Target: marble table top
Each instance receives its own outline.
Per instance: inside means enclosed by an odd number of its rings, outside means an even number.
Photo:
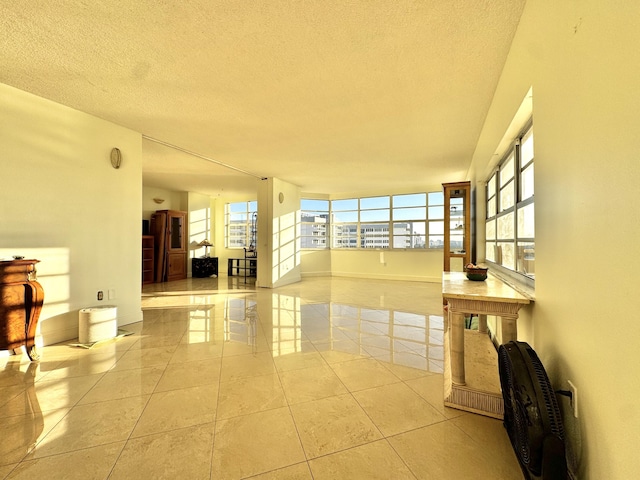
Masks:
[[[505,303],[530,304],[530,299],[523,295],[513,288],[491,274],[490,273],[485,281],[472,281],[467,279],[465,273],[461,272],[443,272],[442,293],[445,298],[492,301],[499,301]]]

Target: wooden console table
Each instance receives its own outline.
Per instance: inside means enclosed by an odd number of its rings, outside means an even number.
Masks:
[[[0,349],[13,351],[24,345],[28,356],[32,360],[38,360],[39,356],[36,350],[35,339],[37,324],[43,303],[44,295],[42,287],[36,280],[36,270],[35,265],[40,260],[22,260],[0,261]]]
[[[530,299],[492,275],[482,282],[468,280],[465,274],[460,272],[443,272],[442,295],[448,306],[448,315],[445,354],[447,359],[445,371],[445,405],[464,410],[499,418],[503,417],[503,401],[499,386],[497,359],[497,354],[487,334],[486,321],[487,314],[501,317],[502,342],[506,343],[512,340],[517,340],[517,325],[518,311],[522,306],[530,303]],[[465,314],[479,314],[479,328],[477,332],[465,331]],[[469,368],[475,369],[476,377],[470,382],[465,367],[465,359]],[[476,351],[465,351],[465,338],[468,342],[467,349]],[[495,367],[494,371],[486,371]]]

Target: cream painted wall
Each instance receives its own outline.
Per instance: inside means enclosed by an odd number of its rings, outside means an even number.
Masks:
[[[434,282],[441,282],[442,278],[443,258],[443,252],[438,250],[414,251],[372,250],[348,251],[335,249],[331,251],[331,267],[332,275],[345,277]]]
[[[569,378],[579,391],[579,419],[565,413],[565,423],[574,466],[580,479],[627,479],[640,477],[640,458],[635,449],[640,428],[640,363],[637,358],[640,336],[636,318],[640,301],[635,275],[640,268],[640,257],[635,253],[640,243],[640,144],[637,133],[640,129],[640,49],[640,11],[637,2],[558,1],[528,1],[476,151],[469,177],[474,181],[484,180],[498,144],[529,86],[533,86],[535,145],[536,221],[536,305],[525,313],[532,333],[527,336],[542,360],[555,388],[565,388]]]
[[[187,194],[183,192],[172,191],[148,186],[143,186],[142,197],[142,219],[149,220],[152,214],[158,210],[178,210],[180,211],[186,208],[184,198]],[[164,199],[162,203],[158,204],[154,202],[153,198]]]
[[[300,198],[300,192],[299,187],[276,178],[270,178],[259,182],[258,197],[258,231],[267,233],[258,235],[258,266],[257,287],[273,288],[301,281],[301,269],[300,242],[296,235],[296,224],[299,220]]]
[[[51,344],[78,337],[78,309],[100,305],[116,305],[118,309],[118,324],[123,325],[141,320],[141,233],[140,210],[142,186],[141,163],[141,134],[5,85],[0,84],[0,177],[3,181],[0,191],[0,258],[18,254],[39,259],[38,278],[45,291],[45,303],[40,319],[38,344]],[[113,147],[119,147],[123,156],[122,167],[116,171],[110,164],[110,152]],[[105,299],[101,302],[96,301],[98,289],[104,291]],[[109,289],[116,295],[109,299]]]

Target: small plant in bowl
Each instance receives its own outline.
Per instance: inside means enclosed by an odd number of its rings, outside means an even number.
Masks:
[[[478,266],[472,263],[470,263],[465,266],[466,275],[469,280],[476,281],[482,281],[486,280],[488,268]]]

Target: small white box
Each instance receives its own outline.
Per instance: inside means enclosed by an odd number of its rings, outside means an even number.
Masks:
[[[117,336],[117,307],[113,306],[106,306],[102,307],[94,307],[81,309],[79,312],[79,343],[84,344],[94,343],[103,340],[114,338]]]

